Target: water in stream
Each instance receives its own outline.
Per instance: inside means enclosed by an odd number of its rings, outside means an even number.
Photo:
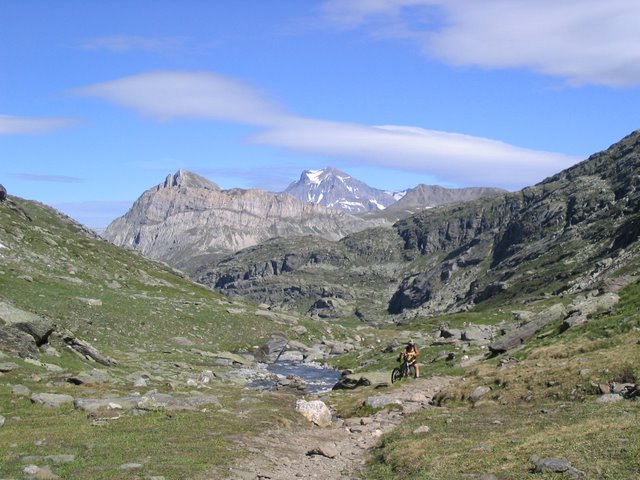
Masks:
[[[303,379],[306,384],[306,391],[310,393],[316,393],[329,390],[334,386],[341,377],[341,373],[337,370],[319,365],[285,361],[280,361],[267,365],[267,370],[273,374],[285,377],[289,375],[294,375]],[[270,388],[275,387],[276,381],[265,379],[252,382],[250,386]]]

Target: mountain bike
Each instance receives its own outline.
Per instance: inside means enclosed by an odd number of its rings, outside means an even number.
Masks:
[[[393,383],[407,377],[416,378],[416,369],[415,364],[409,364],[409,363],[406,357],[404,357],[400,366],[393,369],[391,376],[391,382]]]

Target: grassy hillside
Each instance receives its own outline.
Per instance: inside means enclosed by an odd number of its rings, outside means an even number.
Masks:
[[[401,429],[384,438],[369,466],[368,478],[384,479],[401,478],[440,479],[478,478],[484,474],[493,474],[499,479],[535,479],[570,478],[559,474],[533,474],[531,457],[558,457],[569,461],[588,478],[622,479],[640,477],[640,400],[622,400],[612,403],[598,403],[599,385],[611,382],[639,382],[640,369],[640,282],[622,290],[620,302],[613,312],[597,312],[589,323],[561,334],[558,321],[512,354],[500,356],[466,369],[463,380],[439,395],[437,408],[408,418]],[[474,403],[472,394],[479,387],[487,387],[491,390]],[[424,425],[430,427],[429,434],[418,435],[411,432]]]
[[[171,268],[105,242],[66,217],[40,204],[11,197],[0,205],[0,301],[44,317],[119,362],[117,366],[108,368],[80,357],[54,335],[41,348],[37,362],[0,353],[0,364],[15,365],[0,375],[0,413],[5,423],[0,429],[0,478],[22,478],[24,468],[32,464],[48,466],[61,478],[86,479],[132,479],[160,475],[166,478],[192,478],[221,471],[239,455],[235,438],[254,434],[268,427],[298,420],[292,408],[295,398],[281,393],[272,395],[244,389],[234,382],[235,369],[215,356],[220,352],[243,352],[268,340],[273,332],[281,332],[304,343],[330,335],[322,325],[307,324],[309,334],[294,334],[291,324],[255,314],[256,306],[231,302],[207,288],[189,281]],[[120,409],[103,409],[92,415],[68,405],[53,410],[30,402],[31,393],[67,394],[77,399],[126,396],[136,392],[157,391],[185,399],[196,394],[214,395],[220,404],[206,405],[195,411],[168,411],[152,408],[142,417]],[[95,369],[108,375],[108,382],[74,385],[69,379]],[[208,369],[216,375],[208,385],[186,383]],[[134,388],[131,375],[145,377],[147,388]],[[63,462],[50,455],[71,455],[75,459]],[[18,385],[29,390],[21,395]]]

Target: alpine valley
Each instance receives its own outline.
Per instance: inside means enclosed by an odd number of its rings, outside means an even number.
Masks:
[[[225,190],[195,174],[181,170],[142,194],[127,214],[111,223],[102,238],[47,206],[3,193],[0,199],[0,476],[4,478],[145,479],[256,479],[260,478],[391,479],[607,479],[640,478],[640,277],[640,131],[633,132],[611,147],[535,185],[511,193],[492,188],[452,189],[422,185],[401,194],[376,190],[333,168],[307,171],[282,194],[237,189]],[[332,390],[313,394],[300,374],[277,375],[271,369],[284,362],[298,367],[332,366],[343,372]],[[421,378],[390,382],[401,344],[411,338],[420,345]]]

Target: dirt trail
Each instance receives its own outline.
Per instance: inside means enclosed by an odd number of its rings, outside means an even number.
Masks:
[[[394,429],[402,420],[405,415],[432,407],[429,402],[437,392],[457,380],[452,377],[432,377],[403,382],[400,387],[387,392],[372,393],[372,396],[379,397],[385,402],[393,402],[402,404],[402,409],[383,410],[370,417],[334,421],[332,427],[320,428],[310,424],[305,428],[299,429],[283,428],[268,431],[261,436],[242,443],[239,447],[252,453],[231,469],[227,480],[284,480],[297,479],[352,480],[365,478],[359,474],[368,457],[371,449],[375,446],[382,435]],[[313,450],[325,452],[323,454],[308,454]]]

